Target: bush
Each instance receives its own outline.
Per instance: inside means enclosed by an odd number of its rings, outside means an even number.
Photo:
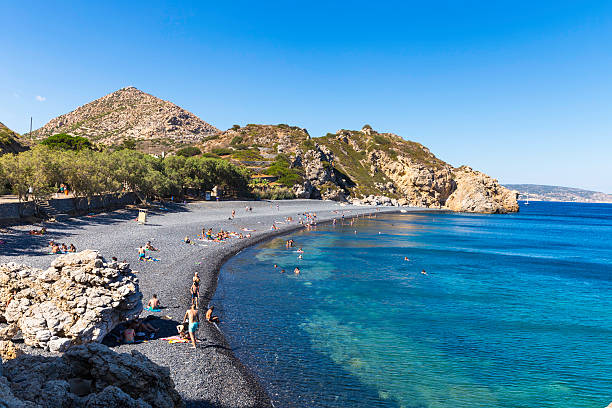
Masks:
[[[232,145],[237,145],[242,143],[244,139],[244,137],[240,135],[234,136],[230,143]]]
[[[382,135],[376,134],[373,138],[374,142],[380,145],[384,145],[383,146],[391,144],[390,143],[390,141]]]
[[[247,150],[239,150],[233,153],[232,157],[237,160],[248,161],[259,161],[263,160],[263,158],[260,153],[258,149],[249,149]]]
[[[42,141],[41,140],[41,144],[51,148],[65,150],[69,150],[78,151],[84,149],[91,149],[92,145],[90,141],[83,137],[70,135],[62,133],[50,136]]]
[[[277,182],[286,186],[291,187],[298,183],[303,179],[301,175],[297,170],[290,168],[289,158],[283,154],[279,154],[276,158],[275,162],[267,169],[266,168],[266,173],[278,177]]]
[[[253,193],[257,198],[262,199],[281,200],[288,199],[292,199],[296,198],[295,194],[292,189],[285,187],[263,188],[257,188],[257,187],[253,189]]]
[[[224,156],[229,155],[233,152],[231,149],[227,148],[213,148],[212,151],[213,154],[220,156]]]
[[[176,155],[187,157],[190,157],[199,155],[202,153],[200,149],[194,146],[189,146],[179,149],[176,153]]]
[[[136,146],[136,143],[134,139],[130,138],[127,138],[122,141],[121,145],[119,145],[119,149],[122,149],[135,150]]]
[[[240,125],[234,124],[231,129],[236,130],[236,131],[240,129],[241,128]]]

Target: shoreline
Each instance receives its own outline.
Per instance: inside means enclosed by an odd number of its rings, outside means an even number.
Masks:
[[[48,255],[46,245],[50,238],[60,242],[75,243],[78,251],[90,248],[98,250],[106,260],[113,256],[126,260],[137,274],[144,303],[155,292],[165,308],[161,313],[144,313],[142,315],[167,316],[169,320],[155,320],[164,326],[157,338],[176,334],[175,328],[190,304],[189,288],[193,274],[196,270],[201,277],[200,310],[210,302],[216,290],[222,265],[241,250],[278,236],[288,234],[305,227],[297,223],[299,213],[317,212],[317,224],[323,224],[345,215],[346,219],[375,212],[384,213],[398,212],[402,209],[412,212],[433,211],[425,208],[356,206],[342,206],[337,203],[317,200],[254,201],[201,202],[182,205],[168,205],[167,211],[151,212],[146,225],[138,225],[135,221],[137,210],[127,209],[85,217],[71,218],[58,222],[45,224],[49,233],[43,237],[26,234],[32,225],[22,225],[9,228],[9,234],[2,234],[7,244],[0,246],[0,263],[12,261],[45,269],[57,255]],[[158,339],[139,344],[112,347],[117,352],[139,351],[154,362],[170,369],[172,378],[187,407],[209,406],[218,407],[269,407],[273,406],[264,388],[252,372],[235,356],[222,331],[215,325],[202,322],[198,335],[200,342],[197,350],[191,350],[184,344],[170,344]],[[202,227],[240,232],[240,228],[256,229],[250,238],[240,239],[234,238],[222,243],[195,241],[194,245],[183,244],[182,239],[186,235],[195,236]],[[138,262],[135,249],[149,240],[160,250],[152,255],[159,258],[161,262]],[[293,224],[278,224],[278,230],[271,230],[270,226],[289,216],[294,218]],[[228,219],[232,209],[236,209],[236,219]],[[246,205],[254,207],[252,213],[244,211]],[[6,251],[8,245],[13,246],[12,250]],[[28,352],[39,353],[31,348]]]

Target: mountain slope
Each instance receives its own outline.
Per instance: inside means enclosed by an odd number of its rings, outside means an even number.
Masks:
[[[0,121],[0,155],[8,153],[18,153],[22,151],[27,150],[27,147],[22,144],[20,136],[15,132],[11,130],[2,123]]]
[[[493,179],[468,167],[454,168],[436,157],[424,146],[390,133],[379,133],[366,126],[361,131],[343,130],[317,138],[311,138],[305,129],[283,125],[247,125],[246,127],[230,129],[206,141],[202,147],[204,151],[218,153],[231,160],[253,168],[255,172],[272,173],[273,169],[278,170],[278,157],[286,157],[290,168],[280,174],[292,171],[294,176],[287,179],[295,181],[292,187],[298,197],[346,200],[372,201],[374,196],[383,196],[400,203],[423,207],[444,208],[459,211],[498,213],[518,211],[516,195]]]
[[[53,119],[32,133],[33,139],[41,139],[59,133],[67,133],[72,135],[86,137],[95,142],[108,145],[120,144],[126,138],[134,139],[142,150],[150,150],[167,151],[186,143],[196,143],[209,136],[219,132],[219,130],[191,113],[168,101],[163,100],[132,87],[126,87],[84,105],[71,112]]]
[[[506,184],[505,187],[518,191],[520,195],[519,199],[525,200],[528,194],[530,200],[539,201],[558,201],[581,202],[591,202],[612,203],[612,194],[568,187],[544,185],[526,184]]]

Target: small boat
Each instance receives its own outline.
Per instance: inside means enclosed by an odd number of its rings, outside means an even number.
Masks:
[[[526,193],[526,199],[524,205],[529,205],[529,195],[530,194]]]

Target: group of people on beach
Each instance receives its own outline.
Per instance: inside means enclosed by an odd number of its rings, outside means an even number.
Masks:
[[[192,280],[192,284],[190,288],[191,304],[190,309],[187,310],[183,318],[183,322],[177,326],[177,331],[180,337],[191,341],[193,348],[196,348],[197,341],[196,337],[196,333],[199,328],[200,321],[199,312],[200,278],[198,272],[195,272]],[[203,319],[210,323],[215,323],[219,322],[219,317],[212,314],[214,311],[214,306],[210,305],[208,308]]]
[[[76,248],[72,243],[69,245],[64,244],[66,243],[57,243],[53,240],[52,240],[50,241],[49,242],[49,246],[51,250],[51,254],[64,254],[74,252],[76,252]]]

